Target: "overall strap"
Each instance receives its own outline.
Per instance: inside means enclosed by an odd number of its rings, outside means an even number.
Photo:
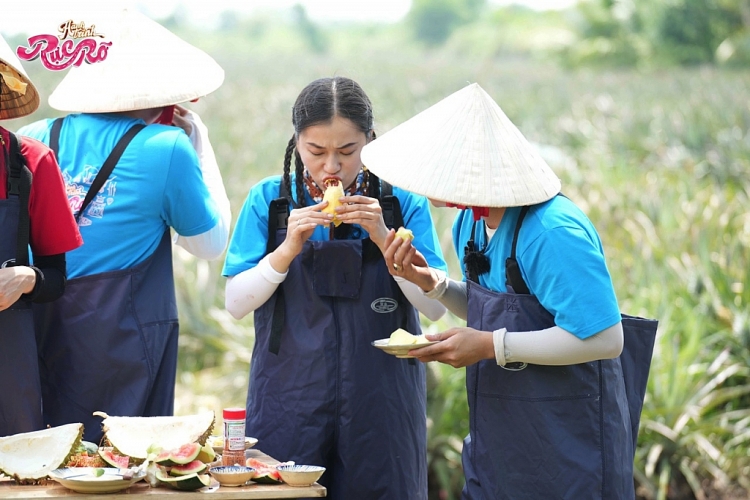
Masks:
[[[400,205],[399,199],[393,195],[393,188],[391,184],[381,179],[379,200],[382,211],[382,217],[388,229],[397,229],[404,226],[403,216]],[[368,239],[369,244],[364,249],[365,254],[362,258],[382,258],[382,255],[377,246]],[[401,292],[397,299],[400,307],[404,307],[406,299]],[[407,319],[405,315],[402,321],[401,328],[407,329]],[[409,365],[416,365],[416,361],[413,357],[408,360]]]
[[[60,117],[53,121],[50,133],[49,145],[50,149],[54,152],[56,158],[59,158],[59,140],[60,134],[64,119],[64,117]]]
[[[382,216],[386,226],[389,229],[397,229],[404,226],[403,216],[400,205],[399,199],[393,195],[393,186],[380,178],[380,187],[378,197],[382,212]],[[363,241],[363,262],[370,262],[375,260],[382,259],[382,254],[379,248],[368,238]]]
[[[269,254],[275,250],[277,246],[276,239],[276,232],[280,229],[286,229],[289,215],[290,200],[289,199],[289,193],[287,188],[282,180],[279,190],[279,198],[272,200],[269,205],[268,220],[268,239],[267,243],[266,254]]]
[[[519,214],[515,229],[514,237],[513,238],[510,257],[506,259],[506,286],[511,286],[516,294],[530,294],[529,290],[522,276],[516,257],[516,250],[519,232],[523,221],[530,207],[528,206],[523,206]]]
[[[79,222],[80,218],[90,203],[106,182],[123,153],[136,134],[146,126],[145,124],[136,124],[131,127],[120,139],[113,150],[106,159],[88,190],[79,210],[75,215],[76,222]]]
[[[286,229],[288,220],[290,203],[289,192],[283,180],[282,179],[279,190],[279,198],[272,200],[269,205],[268,222],[268,237],[266,255],[274,251],[277,247],[277,231],[281,229]],[[273,311],[271,329],[269,341],[269,352],[278,355],[280,349],[282,328],[285,322],[285,297],[282,283],[277,288],[275,292],[276,298]]]
[[[9,167],[8,174],[8,185],[7,189],[8,197],[16,195],[19,199],[19,221],[17,231],[15,266],[25,266],[29,265],[28,252],[30,226],[28,206],[32,181],[32,175],[26,164],[25,157],[21,154],[19,140],[13,133],[9,132],[10,143],[8,156],[6,158],[6,163]]]
[[[398,198],[393,195],[393,188],[391,184],[381,180],[380,197],[380,203],[382,211],[382,215],[385,223],[388,229],[397,229],[403,226],[403,216]]]

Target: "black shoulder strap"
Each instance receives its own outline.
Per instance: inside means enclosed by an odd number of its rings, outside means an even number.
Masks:
[[[287,228],[290,202],[288,190],[283,180],[282,180],[279,190],[279,198],[272,200],[269,206],[268,221],[268,237],[266,253],[268,255],[276,249],[277,245],[277,230]],[[275,300],[269,340],[269,352],[277,355],[280,349],[281,341],[282,328],[285,322],[285,300],[283,283],[278,286],[275,292]]]
[[[268,220],[268,239],[267,243],[266,254],[269,254],[275,250],[277,246],[276,239],[276,234],[279,229],[285,229],[287,225],[290,203],[288,190],[282,179],[279,191],[279,197],[271,201],[269,205]]]
[[[106,182],[123,153],[136,134],[146,126],[145,124],[136,124],[131,127],[120,139],[113,150],[108,156],[88,190],[79,210],[75,215],[76,223],[80,218],[90,203]]]
[[[506,259],[506,286],[511,286],[516,294],[530,294],[529,290],[522,276],[516,257],[516,250],[519,232],[523,221],[530,207],[528,206],[523,206],[519,214],[512,243],[512,244],[510,257]]]
[[[28,249],[30,229],[29,214],[28,209],[30,192],[32,181],[32,175],[20,150],[19,140],[13,133],[9,133],[10,138],[10,142],[8,162],[9,166],[8,179],[8,197],[13,196],[18,196],[20,205],[19,220],[17,232],[15,265],[26,266],[29,264],[28,253]]]
[[[398,229],[398,228],[403,226],[403,216],[398,198],[393,195],[392,185],[381,179],[380,199],[380,203],[382,210],[382,215],[385,223],[388,228]]]
[[[49,145],[50,149],[54,152],[56,158],[59,158],[59,142],[60,132],[64,121],[64,117],[61,117],[54,120],[51,127]]]

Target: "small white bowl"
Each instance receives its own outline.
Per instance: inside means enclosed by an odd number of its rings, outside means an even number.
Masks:
[[[305,465],[279,465],[277,469],[283,481],[289,485],[294,486],[309,486],[316,482],[322,475],[326,471],[325,467]]]
[[[219,482],[221,486],[236,487],[245,485],[255,474],[255,469],[250,467],[242,466],[221,466],[209,468],[209,473]]]

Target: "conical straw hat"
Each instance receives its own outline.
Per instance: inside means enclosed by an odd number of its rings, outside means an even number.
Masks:
[[[530,205],[549,200],[561,190],[560,180],[493,100],[476,82],[458,91],[379,137],[364,147],[361,155],[364,165],[379,177],[396,186],[433,199],[473,207],[504,207]]]
[[[92,19],[90,24],[95,24],[97,32],[102,34],[107,38],[97,40],[112,42],[105,59],[99,62],[71,67],[68,73],[49,97],[49,105],[58,110],[74,112],[112,112],[154,108],[185,102],[211,93],[223,83],[224,71],[208,54],[184,41],[151,19],[135,11],[125,9],[113,15],[99,14],[99,19]]]
[[[0,75],[2,79],[0,86],[0,119],[8,119],[21,117],[31,114],[39,107],[40,99],[36,88],[28,77],[15,53],[4,39],[0,35]],[[11,86],[17,89],[11,91]]]

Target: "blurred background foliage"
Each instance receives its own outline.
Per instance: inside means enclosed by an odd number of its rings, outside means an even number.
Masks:
[[[565,10],[538,11],[516,5],[499,7],[481,0],[413,0],[409,14],[400,23],[315,22],[301,5],[282,11],[224,12],[214,30],[190,25],[180,10],[160,22],[213,55],[226,71],[226,82],[217,92],[191,105],[207,123],[235,216],[252,185],[264,177],[281,173],[285,145],[292,133],[289,111],[302,86],[321,76],[342,75],[357,79],[373,100],[377,133],[381,134],[470,82],[479,82],[562,177],[564,193],[581,206],[600,230],[622,311],[661,320],[641,425],[635,475],[639,499],[747,499],[750,479],[750,109],[750,4],[745,0],[584,0]],[[176,411],[181,414],[244,404],[254,335],[252,316],[236,322],[224,309],[222,261],[203,262],[177,249],[175,260],[182,330]],[[437,499],[458,499],[463,482],[460,450],[469,425],[463,371],[430,363],[428,387],[430,497]],[[452,209],[432,210],[452,276],[460,277],[450,234]],[[48,95],[61,77],[31,63],[25,66],[43,94]],[[450,314],[435,323],[423,319],[423,329],[436,332],[463,323]],[[8,123],[11,130],[40,117],[59,115],[44,103],[34,116]],[[25,43],[24,35],[10,37],[12,46]]]

